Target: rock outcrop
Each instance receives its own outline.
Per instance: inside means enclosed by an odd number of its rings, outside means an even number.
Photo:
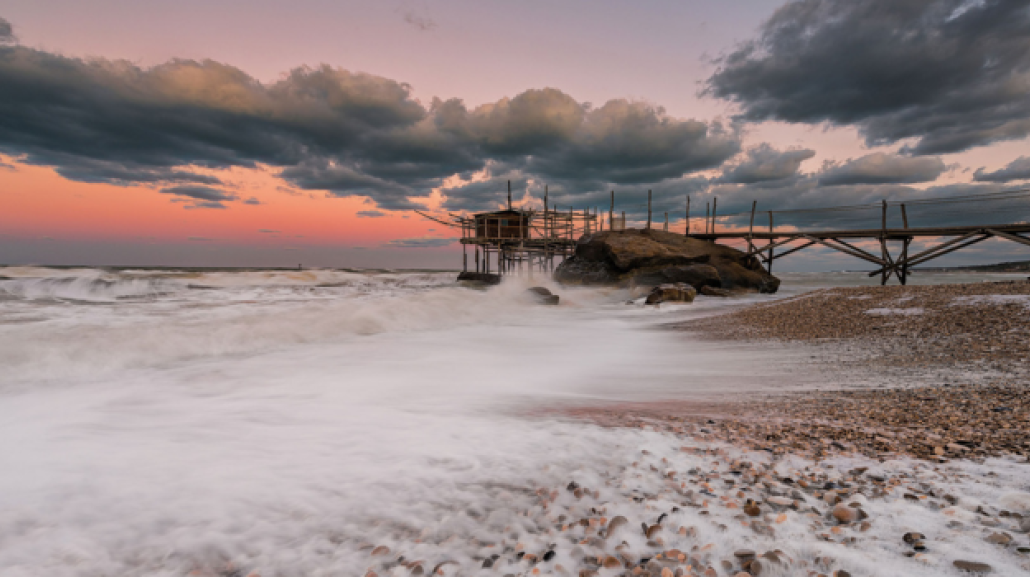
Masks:
[[[777,292],[780,281],[765,270],[757,258],[730,247],[664,231],[629,229],[622,231],[604,231],[585,236],[578,241],[575,254],[561,264],[555,272],[556,281],[566,284],[593,285],[619,285],[634,288],[653,287],[662,284],[686,283],[698,290],[705,286],[731,290],[749,290],[767,293]]]

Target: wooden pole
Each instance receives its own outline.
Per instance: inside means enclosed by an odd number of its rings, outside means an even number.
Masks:
[[[468,272],[467,269],[468,262],[467,253],[467,245],[463,244],[463,272]]]
[[[512,210],[511,188],[511,184],[510,180],[507,181],[508,189],[507,199],[508,205],[508,211]]]
[[[476,272],[479,273],[481,272],[480,267],[481,267],[480,262],[480,255],[479,246],[477,245],[475,249],[475,256]]]
[[[549,238],[548,229],[548,185],[545,185],[544,211],[544,218],[543,235],[545,239]]]
[[[664,231],[668,232],[669,227],[669,223],[668,212],[664,213],[665,218]]]
[[[715,234],[716,217],[717,207],[717,197],[713,198],[712,215],[712,234]],[[713,244],[715,241],[713,238],[712,240]]]
[[[881,246],[882,256],[884,263],[889,263],[889,255],[886,244],[887,232],[887,202],[884,198],[882,202],[882,217]],[[881,278],[881,285],[885,285],[889,277],[888,267],[885,264]]]
[[[685,231],[685,236],[689,236],[690,232],[690,197],[688,194],[686,201],[686,207],[685,220],[686,224]]]
[[[651,225],[652,216],[651,195],[651,191],[649,188],[648,192],[648,196],[647,205],[648,215],[646,228],[650,231]]]
[[[906,237],[903,242],[901,258],[901,266],[899,278],[902,285],[907,285],[908,267],[908,251],[912,238],[910,237]],[[900,206],[904,228],[907,230],[909,226],[905,204],[901,202]]]
[[[614,217],[614,190],[612,190],[610,194],[610,199],[609,222],[609,230],[614,230],[613,226],[614,220],[613,215]]]
[[[770,246],[768,256],[768,267],[767,271],[771,274],[772,270],[772,265],[774,258],[774,250],[771,245],[773,244],[774,240],[771,236],[769,240]],[[769,218],[769,229],[770,235],[772,235],[774,231],[773,220],[773,214],[770,210],[768,214]]]
[[[753,241],[753,232],[755,212],[757,203],[757,200],[753,200],[752,211],[751,210],[749,229],[748,241],[749,253],[754,250]]]
[[[710,222],[710,202],[706,202],[706,206],[705,227],[705,234],[709,234]]]

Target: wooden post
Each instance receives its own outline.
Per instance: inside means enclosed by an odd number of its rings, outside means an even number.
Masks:
[[[664,231],[668,232],[669,227],[669,223],[668,212],[664,213],[665,218]]]
[[[887,202],[884,198],[882,202],[882,230],[880,235],[882,256],[884,263],[884,268],[881,277],[881,285],[885,285],[889,277],[888,268],[888,251],[886,242],[887,236]]]
[[[510,180],[507,181],[508,189],[507,201],[508,203],[508,211],[512,210],[511,188],[511,184]]]
[[[612,190],[610,194],[611,194],[610,199],[609,222],[609,230],[614,230],[613,226],[614,220],[613,218],[614,214],[614,190]]]
[[[686,202],[686,208],[685,219],[686,223],[685,230],[685,236],[689,236],[690,232],[690,197],[688,194]]]
[[[549,186],[545,185],[544,211],[544,216],[543,235],[545,239],[549,238],[548,229],[548,187]]]
[[[710,222],[710,202],[706,202],[706,206],[705,227],[705,234],[709,234]]]
[[[467,267],[468,262],[467,253],[467,245],[463,244],[463,272],[468,272]]]
[[[774,258],[774,249],[770,247],[774,243],[774,239],[770,236],[769,242],[770,246],[768,258],[768,264],[767,271],[771,274],[772,270],[772,266]],[[773,220],[773,215],[772,211],[769,211],[769,231],[771,235],[774,231]]]
[[[652,214],[651,197],[651,191],[649,188],[648,192],[647,209],[647,223],[646,227],[649,231],[651,227]]]
[[[712,211],[712,229],[711,231],[714,236],[716,230],[715,228],[716,224],[717,201],[717,197],[713,198]],[[714,237],[711,241],[714,245],[715,242]]]
[[[475,249],[475,256],[476,272],[479,273],[481,272],[480,267],[481,267],[480,260],[480,255],[479,246],[477,245]]]
[[[906,237],[903,242],[901,258],[901,267],[899,273],[899,279],[902,285],[907,285],[908,267],[908,251],[911,240],[911,237]],[[904,203],[901,203],[900,206],[904,228],[909,230],[909,225],[907,217],[906,207]]]
[[[749,253],[754,250],[753,239],[753,232],[755,212],[757,203],[757,200],[753,200],[752,211],[751,210],[749,229],[748,241]]]

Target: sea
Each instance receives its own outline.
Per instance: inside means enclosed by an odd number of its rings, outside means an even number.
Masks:
[[[452,271],[0,267],[0,576],[241,575],[364,575],[371,546],[422,542],[426,559],[473,558],[466,539],[447,539],[473,531],[481,541],[508,539],[529,488],[599,483],[599,465],[638,454],[643,443],[676,445],[646,431],[607,429],[561,416],[563,407],[624,402],[729,398],[834,385],[821,373],[805,371],[808,353],[799,348],[712,342],[689,332],[690,321],[750,304],[788,298],[815,288],[874,284],[864,273],[785,273],[779,294],[697,299],[693,304],[648,307],[623,289],[562,287],[543,275],[512,277],[492,288],[461,286]],[[1025,278],[1021,275],[925,273],[912,282],[931,283]],[[526,290],[543,285],[560,296],[560,306],[541,306]]]

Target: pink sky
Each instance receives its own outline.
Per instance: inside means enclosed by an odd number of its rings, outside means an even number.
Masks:
[[[19,45],[74,58],[125,59],[144,69],[176,58],[209,59],[233,66],[267,84],[298,66],[324,64],[410,84],[413,96],[426,105],[435,97],[462,99],[469,108],[515,96],[530,88],[555,87],[579,101],[600,105],[612,99],[643,101],[662,107],[672,119],[725,120],[738,110],[727,101],[697,95],[700,85],[716,69],[710,60],[751,37],[783,0],[656,2],[647,5],[610,1],[543,2],[415,1],[380,2],[183,0],[171,2],[53,0],[49,2],[9,0],[0,13],[13,26]],[[75,182],[59,175],[52,167],[27,165],[11,150],[0,161],[0,232],[0,263],[148,264],[114,262],[121,258],[164,260],[149,264],[288,265],[300,260],[323,266],[457,267],[461,248],[402,248],[403,239],[454,237],[454,233],[409,211],[387,211],[377,219],[357,215],[377,208],[369,198],[329,198],[324,191],[286,187],[276,168],[206,170],[240,198],[254,198],[259,204],[232,203],[227,209],[194,208],[154,186]],[[799,167],[802,172],[815,172],[827,161],[842,161],[878,151],[896,152],[906,141],[869,149],[853,127],[766,122],[747,126],[741,143],[744,149],[764,142],[780,149],[809,148],[816,153]],[[950,167],[933,185],[968,182],[973,169],[999,170],[1030,149],[1024,138],[939,156]],[[439,206],[439,192],[428,204]]]

